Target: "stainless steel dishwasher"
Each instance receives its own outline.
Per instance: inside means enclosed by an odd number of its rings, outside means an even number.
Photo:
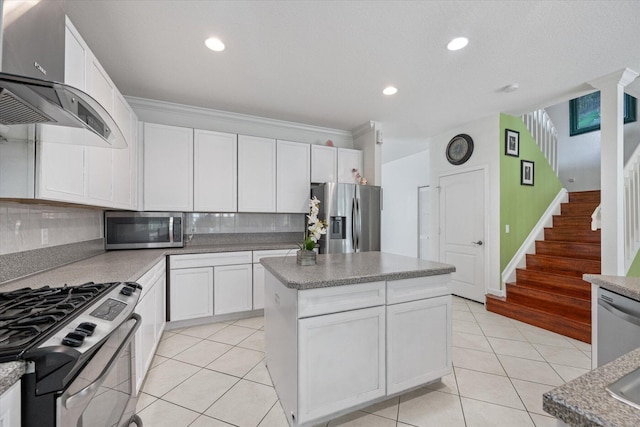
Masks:
[[[635,349],[640,347],[640,301],[604,289],[598,288],[597,327],[597,365],[601,366]]]

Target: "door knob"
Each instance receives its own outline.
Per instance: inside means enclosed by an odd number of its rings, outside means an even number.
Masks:
[[[480,240],[476,242],[472,242],[470,243],[480,246],[484,245],[482,244],[484,243]]]

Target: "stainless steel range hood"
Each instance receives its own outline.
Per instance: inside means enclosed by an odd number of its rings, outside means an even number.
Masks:
[[[76,129],[72,132],[44,132],[47,136],[54,139],[46,142],[54,142],[118,148],[126,148],[126,140],[112,117],[97,101],[83,91],[61,83],[64,79],[65,37],[65,24],[64,1],[54,0],[26,1],[20,0],[0,0],[2,11],[1,31],[0,96],[0,124],[8,126],[30,124],[56,125]],[[78,136],[78,130],[83,130],[84,134]]]

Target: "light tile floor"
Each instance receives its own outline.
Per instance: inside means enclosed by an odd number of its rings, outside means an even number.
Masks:
[[[439,382],[332,421],[326,427],[343,426],[358,427],[439,426],[509,426],[556,426],[556,421],[542,410],[542,394],[551,389],[587,372],[590,366],[590,345],[486,311],[483,305],[460,298],[453,297],[453,372]],[[287,423],[264,364],[264,318],[257,317],[232,322],[211,324],[165,332],[139,398],[137,410],[146,427],[220,427],[232,425],[243,427],[286,427]]]

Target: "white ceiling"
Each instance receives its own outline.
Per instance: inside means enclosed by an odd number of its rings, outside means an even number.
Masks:
[[[425,148],[428,138],[461,124],[498,112],[517,114],[568,99],[588,88],[586,82],[626,67],[640,72],[640,1],[319,1],[67,0],[67,13],[123,94],[347,130],[352,130],[370,120],[381,122],[385,161]],[[228,48],[220,54],[209,51],[204,45],[204,39],[213,35],[222,39]],[[445,45],[457,35],[470,38],[469,47],[457,52],[446,51]],[[380,93],[389,83],[398,87],[398,94],[389,98]],[[517,81],[521,89],[507,94],[502,88]]]

